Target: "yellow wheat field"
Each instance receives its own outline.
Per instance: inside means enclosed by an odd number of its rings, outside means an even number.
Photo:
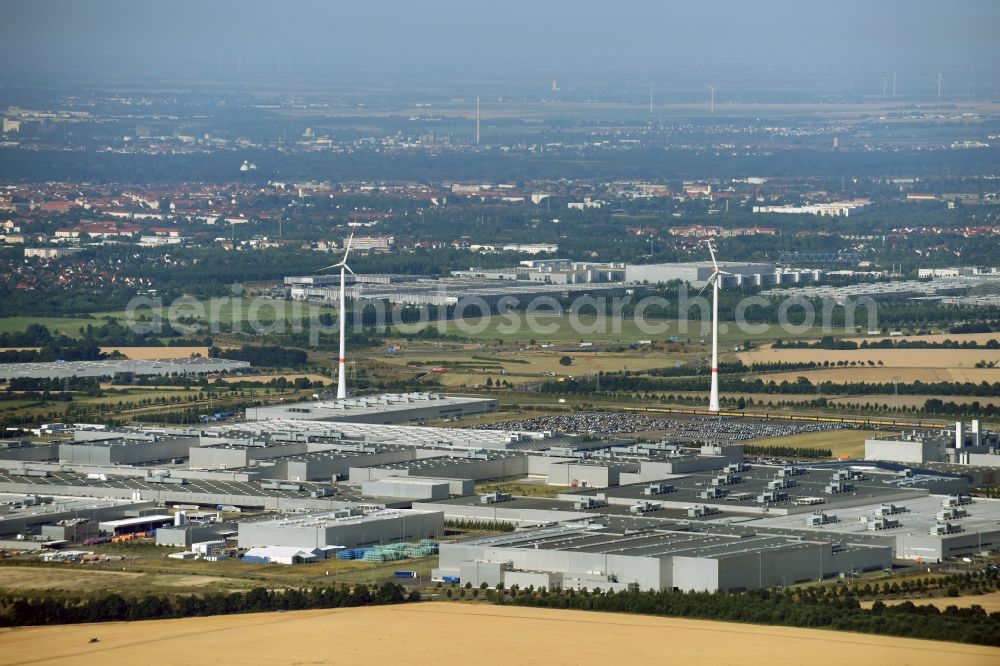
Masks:
[[[196,661],[215,665],[290,664],[395,664],[449,666],[565,665],[665,663],[691,665],[824,664],[937,666],[942,663],[959,663],[969,666],[1000,663],[1000,649],[960,644],[827,631],[617,614],[448,603],[428,603],[399,606],[257,614],[143,622],[0,629],[4,664],[65,664],[103,666],[116,663],[175,664]]]

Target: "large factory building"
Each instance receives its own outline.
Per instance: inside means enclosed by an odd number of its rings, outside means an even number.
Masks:
[[[384,509],[363,513],[348,509],[338,511],[306,514],[272,520],[240,522],[239,526],[238,543],[241,548],[261,546],[293,546],[305,548],[320,548],[328,546],[338,546],[352,548],[439,537],[444,533],[444,514],[440,511],[430,511],[395,509]]]
[[[440,568],[435,571],[435,577],[459,577],[461,584],[531,584],[574,589],[629,590],[736,591],[778,586],[891,567],[891,549],[885,546],[835,543],[823,540],[809,541],[793,537],[713,534],[675,530],[643,529],[635,532],[603,526],[597,527],[580,523],[440,545]]]

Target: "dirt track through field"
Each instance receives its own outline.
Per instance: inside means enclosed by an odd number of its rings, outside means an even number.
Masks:
[[[431,664],[435,666],[536,664],[546,666],[644,663],[769,665],[773,664],[934,665],[951,662],[971,665],[1000,663],[1000,649],[959,644],[827,631],[617,614],[448,603],[427,603],[414,605],[211,617],[142,622],[0,629],[4,663],[11,665],[72,663],[81,666],[140,661],[155,664],[198,662],[223,665],[272,664]]]

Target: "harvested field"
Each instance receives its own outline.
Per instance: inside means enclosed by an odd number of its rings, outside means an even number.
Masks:
[[[675,362],[685,358],[683,354],[627,352],[623,353],[589,351],[585,348],[580,350],[508,352],[497,355],[468,353],[458,354],[445,353],[429,355],[401,354],[384,359],[387,364],[398,365],[417,370],[440,366],[455,366],[450,372],[464,373],[468,368],[471,372],[496,375],[501,368],[514,377],[518,375],[536,377],[543,372],[554,372],[561,375],[581,375],[594,374],[600,371],[643,370],[654,368],[672,367]],[[558,361],[564,356],[569,356],[574,360],[570,366],[563,366]],[[420,365],[406,365],[412,363]]]
[[[923,407],[927,399],[936,398],[962,405],[977,402],[982,406],[994,404],[1000,404],[1000,397],[987,397],[940,395],[917,396],[911,395],[875,395],[832,397],[827,398],[831,404],[860,404],[885,405],[891,407]]]
[[[179,573],[150,573],[111,571],[101,567],[107,565],[67,565],[59,567],[54,566],[36,567],[4,566],[0,571],[0,588],[15,589],[105,590],[119,590],[137,586],[150,591],[202,588],[208,586],[228,588],[245,586],[244,582],[216,576]]]
[[[683,361],[685,356],[677,353],[644,351],[624,352],[595,352],[585,348],[578,350],[556,351],[513,351],[495,355],[480,353],[401,354],[383,360],[385,364],[412,373],[429,371],[433,367],[446,366],[450,372],[427,375],[447,388],[475,387],[484,385],[489,377],[495,382],[504,380],[515,386],[550,380],[555,376],[578,376],[595,375],[601,372],[635,371],[671,367],[678,361]],[[572,364],[567,366],[558,363],[562,356],[572,357]]]
[[[181,358],[188,358],[195,354],[199,354],[204,357],[208,357],[208,347],[202,346],[179,346],[163,347],[149,346],[147,347],[101,347],[101,353],[111,354],[116,351],[133,360],[157,360]],[[9,351],[40,351],[42,347],[6,347],[0,348],[0,352]]]
[[[740,352],[735,355],[745,364],[758,363],[770,363],[825,362],[835,363],[841,361],[867,364],[870,360],[874,365],[881,361],[886,368],[965,368],[974,369],[977,362],[985,360],[1000,363],[1000,350],[992,349],[868,349],[846,350],[802,349],[776,349],[766,348],[747,352]],[[853,368],[844,368],[845,372],[852,372]]]
[[[283,378],[290,382],[303,378],[307,379],[311,382],[318,381],[326,383],[333,381],[331,378],[322,375],[307,373],[293,373],[291,374],[285,373],[267,375],[263,374],[255,375],[242,375],[226,376],[221,378],[223,382],[228,383],[251,382],[261,382],[265,383],[277,379]]]
[[[111,588],[128,585],[143,575],[134,573],[88,570],[80,566],[62,568],[46,567],[26,567],[4,566],[0,571],[0,587],[9,588],[58,589],[69,590],[82,590],[98,588]]]
[[[146,662],[166,663],[172,650],[180,645],[200,660],[220,665],[277,664],[407,663],[443,665],[475,663],[484,665],[539,664],[550,666],[614,663],[628,664],[661,662],[667,649],[672,663],[695,664],[901,664],[934,666],[948,659],[967,665],[996,664],[1000,657],[1000,649],[959,644],[827,631],[632,615],[447,603],[427,603],[413,605],[224,616],[143,622],[0,629],[5,664],[60,664],[70,662],[82,666],[132,662],[140,649]]]
[[[678,336],[681,340],[704,341],[710,334],[710,321],[644,318],[638,317],[619,318],[586,314],[574,315],[512,312],[493,317],[484,324],[477,317],[424,324],[404,324],[394,328],[401,334],[412,334],[430,325],[444,334],[470,339],[516,341],[526,342],[530,340],[570,343],[581,340],[596,342],[627,342],[650,339],[661,341],[671,336]],[[818,338],[823,334],[820,326],[795,335],[776,325],[763,326],[764,332],[746,332],[727,322],[720,327],[720,341],[741,341],[748,339],[768,340],[798,338]]]

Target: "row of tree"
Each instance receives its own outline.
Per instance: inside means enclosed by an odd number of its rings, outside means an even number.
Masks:
[[[502,521],[476,520],[462,519],[451,519],[445,521],[444,525],[446,529],[466,531],[488,531],[513,532],[516,528],[514,523]]]
[[[805,377],[799,377],[794,381],[765,381],[760,378],[730,378],[720,377],[719,390],[730,393],[777,394],[814,394],[858,396],[867,395],[942,395],[991,397],[1000,395],[1000,383],[975,382],[924,382],[919,380],[905,383],[875,382],[837,383],[827,381],[816,383]],[[560,381],[548,381],[541,384],[540,391],[544,393],[596,393],[600,382],[600,392],[609,393],[636,392],[705,391],[707,377],[673,378],[660,378],[618,375],[613,374],[596,377],[565,378]]]
[[[743,450],[746,456],[770,457],[800,459],[820,459],[831,458],[833,454],[830,449],[797,447],[787,446],[765,446],[748,444],[744,444]]]
[[[109,592],[79,596],[0,594],[0,626],[44,625],[118,621],[133,621],[258,612],[352,607],[420,601],[419,591],[407,593],[404,588],[392,582],[386,582],[373,590],[364,585],[302,589],[290,588],[280,591],[255,588],[248,591],[184,596],[170,595],[146,595],[131,597]]]
[[[865,339],[859,343],[852,340],[847,340],[826,335],[816,342],[800,340],[786,342],[779,340],[774,343],[773,348],[810,348],[830,350],[887,349],[976,349],[980,348],[991,349],[1000,349],[1000,342],[993,338],[981,345],[975,340],[955,341],[948,339],[941,341],[914,340],[906,339],[895,340],[888,338],[870,342]]]
[[[224,359],[245,361],[254,366],[282,368],[299,368],[305,366],[309,360],[306,352],[298,349],[292,349],[276,346],[257,346],[245,345],[237,349],[222,349],[215,347],[209,348],[209,356]]]

